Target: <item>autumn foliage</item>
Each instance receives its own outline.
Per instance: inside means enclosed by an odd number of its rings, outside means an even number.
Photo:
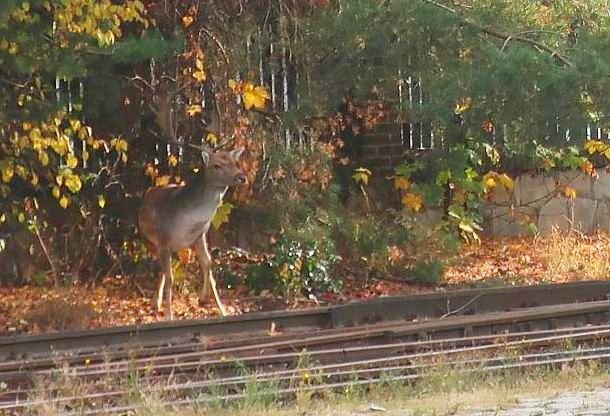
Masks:
[[[441,1],[391,0],[282,2],[166,0],[9,0],[0,5],[0,246],[5,280],[62,284],[82,280],[95,285],[107,275],[154,276],[153,258],[142,244],[133,220],[142,194],[150,185],[167,186],[186,183],[201,166],[200,152],[190,145],[218,148],[245,147],[241,162],[249,185],[229,191],[213,222],[211,241],[224,249],[238,245],[260,264],[274,270],[272,282],[258,280],[245,268],[223,271],[225,283],[234,279],[254,292],[279,290],[292,296],[322,297],[318,285],[335,292],[332,276],[357,275],[364,279],[389,276],[438,284],[457,240],[481,243],[481,205],[498,192],[513,190],[513,175],[525,170],[578,169],[594,177],[610,160],[610,146],[605,139],[586,137],[587,126],[607,127],[610,92],[607,81],[608,6],[595,2],[472,1],[467,4]],[[387,175],[362,161],[363,134],[382,124],[416,125],[436,140],[432,149],[406,148],[396,152],[397,167]],[[197,272],[187,249],[174,264],[178,277]],[[554,191],[572,201],[577,197],[575,188],[559,183]],[[431,226],[422,219],[435,210],[443,212],[440,221]]]

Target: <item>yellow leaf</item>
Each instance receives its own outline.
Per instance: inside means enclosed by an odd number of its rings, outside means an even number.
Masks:
[[[3,212],[1,216],[0,214],[0,223],[5,223],[6,221],[6,214],[4,213]]]
[[[195,104],[188,107],[187,110],[188,115],[192,117],[197,114],[202,112],[202,108],[201,105]]]
[[[372,174],[372,173],[369,169],[363,168],[357,168],[352,176],[352,177],[356,183],[362,183],[367,186],[369,179],[369,178]]]
[[[168,175],[164,175],[155,178],[155,185],[158,186],[164,186],[168,185],[170,180],[170,176]]]
[[[548,170],[555,167],[556,165],[554,160],[548,158],[544,158],[542,161],[542,167],[546,170]]]
[[[608,147],[603,153],[606,158],[609,159],[610,159],[610,147]]]
[[[469,96],[465,98],[460,100],[456,103],[455,110],[454,109],[455,114],[462,114],[468,110],[471,106],[472,102],[472,100]]]
[[[38,175],[34,172],[32,172],[31,184],[34,186],[35,186],[39,183],[39,179]]]
[[[182,17],[182,22],[184,26],[184,27],[188,27],[192,24],[194,20],[193,17],[187,15]]]
[[[201,70],[196,70],[198,71],[193,72],[192,77],[196,79],[199,82],[204,82],[207,78],[206,74],[205,72]]]
[[[395,189],[400,190],[406,190],[410,188],[411,183],[408,178],[407,178],[403,176],[396,176],[395,178],[394,185]]]
[[[128,144],[126,140],[122,139],[118,138],[120,139],[116,139],[116,141],[114,145],[117,151],[122,152],[126,152],[128,149]]]
[[[569,199],[574,200],[576,197],[577,196],[576,191],[574,188],[570,187],[566,187],[564,190],[564,195]]]
[[[70,203],[70,201],[65,195],[61,197],[59,201],[59,205],[64,209],[66,209]]]
[[[514,188],[514,183],[513,179],[508,176],[508,175],[504,173],[500,175],[499,176],[499,180],[503,187],[509,190],[513,190]]]
[[[268,91],[262,86],[254,87],[250,83],[246,83],[244,87],[244,91],[243,95],[244,103],[245,108],[248,110],[254,107],[256,109],[262,109],[265,107],[266,101],[270,99],[270,95]]]
[[[197,58],[195,62],[195,65],[198,70],[203,71],[204,71],[204,65],[202,60],[198,58]]]
[[[69,122],[71,127],[74,132],[78,132],[82,125],[80,121],[81,120],[70,120],[70,122]]]
[[[403,205],[409,208],[415,212],[419,212],[421,209],[423,205],[423,201],[421,196],[410,192],[408,192],[403,196],[402,201]]]
[[[98,204],[100,208],[104,208],[106,204],[106,203],[105,199],[103,195],[98,195]]]
[[[128,157],[126,153],[124,153],[121,155],[121,159],[124,164],[126,164],[128,160]]]
[[[65,186],[73,193],[79,192],[82,187],[82,183],[80,179],[77,175],[70,175],[66,177],[65,182]]]
[[[224,201],[217,210],[212,220],[212,224],[215,229],[219,229],[223,223],[228,223],[230,214],[234,206],[230,203]]]
[[[464,222],[460,222],[458,225],[459,228],[465,232],[474,234],[475,232],[474,228],[469,224]]]
[[[592,154],[596,152],[597,151],[598,143],[597,141],[593,140],[586,140],[586,142],[584,144],[584,149],[590,154]]]
[[[6,183],[10,182],[12,179],[14,175],[14,168],[12,165],[8,164],[2,170],[2,180]]]
[[[78,164],[78,158],[74,155],[69,155],[67,159],[67,166],[71,168],[72,169],[76,168],[76,167]]]
[[[235,91],[238,85],[237,81],[230,79],[228,82],[228,86],[231,90]]]
[[[206,137],[206,141],[212,145],[217,145],[215,144],[219,141],[218,140],[217,136],[213,133],[208,133]]]
[[[21,211],[18,215],[18,221],[21,223],[25,222],[26,218],[24,213],[22,212]]]
[[[178,163],[178,160],[175,155],[173,155],[173,154],[169,156],[168,161],[169,166],[175,167]]]
[[[497,185],[495,179],[491,176],[489,176],[485,178],[484,182],[484,186],[487,190],[495,188]]]
[[[52,190],[52,194],[57,200],[60,196],[60,188],[56,186],[54,186]]]

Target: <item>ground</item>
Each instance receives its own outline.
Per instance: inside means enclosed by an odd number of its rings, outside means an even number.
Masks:
[[[297,396],[293,401],[254,399],[248,401],[209,409],[214,414],[226,416],[352,416],[367,415],[400,416],[579,416],[610,415],[610,375],[607,368],[594,364],[588,365],[569,365],[556,369],[529,369],[513,372],[486,374],[474,373],[458,375],[444,372],[430,374],[415,384],[390,384],[366,390],[354,389],[348,392],[325,392],[319,397]],[[155,410],[148,413],[163,416],[194,416],[202,413],[200,408],[163,411],[158,405],[158,401],[149,398],[142,410]]]
[[[610,235],[602,233],[590,236],[577,234],[563,235],[555,233],[545,237],[527,237],[485,240],[479,245],[464,246],[458,255],[448,260],[443,283],[437,286],[416,285],[393,280],[371,280],[364,282],[347,277],[344,294],[331,300],[336,302],[373,297],[454,289],[464,287],[509,284],[536,284],[546,282],[563,282],[604,278],[610,275]],[[17,287],[0,287],[0,335],[23,333],[37,333],[64,328],[72,329],[153,322],[164,318],[163,314],[155,311],[151,302],[155,280],[144,276],[137,278],[114,276],[101,280],[94,288],[79,284],[59,289],[33,285]],[[262,296],[251,293],[242,285],[222,292],[223,299],[231,315],[262,310],[311,307],[318,305],[315,301],[303,300],[287,304],[279,297],[264,292]],[[176,284],[174,310],[176,316],[181,319],[198,318],[217,315],[217,311],[212,304],[200,305],[196,294],[188,291],[187,285]]]

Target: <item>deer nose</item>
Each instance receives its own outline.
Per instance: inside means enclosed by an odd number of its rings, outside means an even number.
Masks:
[[[239,174],[237,174],[235,178],[237,182],[241,184],[245,184],[247,182],[247,178],[245,174],[241,173]]]

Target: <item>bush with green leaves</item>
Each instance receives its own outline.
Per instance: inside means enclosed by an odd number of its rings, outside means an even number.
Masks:
[[[254,290],[273,289],[282,294],[287,298],[293,298],[299,295],[312,295],[317,297],[321,294],[331,292],[335,293],[341,290],[341,281],[333,275],[333,269],[339,259],[334,250],[333,244],[329,241],[323,242],[312,240],[295,240],[283,237],[275,246],[271,259],[262,264],[250,267],[246,282]]]

